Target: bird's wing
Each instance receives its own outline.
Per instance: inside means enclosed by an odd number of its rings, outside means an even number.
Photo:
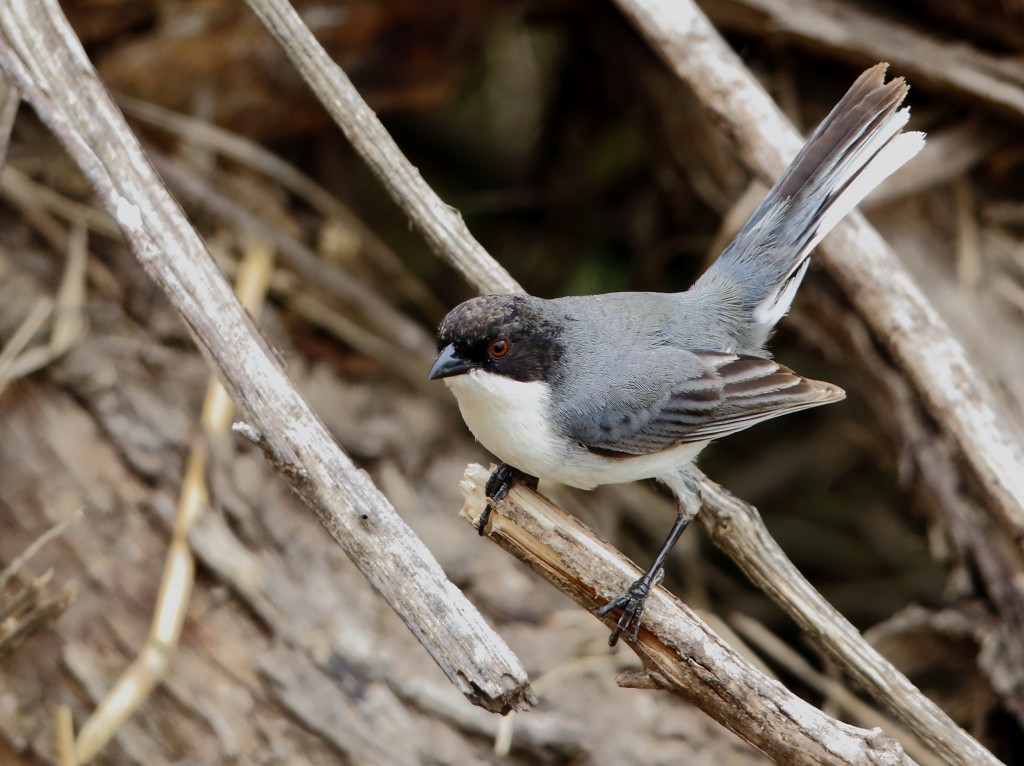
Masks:
[[[629,455],[641,455],[659,451],[680,443],[696,443],[720,438],[768,419],[799,410],[838,401],[846,395],[838,386],[801,377],[773,360],[756,357],[714,352],[680,352],[693,355],[700,363],[680,365],[692,373],[674,376],[666,375],[663,367],[635,364],[601,394],[576,403],[575,410],[566,420],[570,436],[593,452]]]

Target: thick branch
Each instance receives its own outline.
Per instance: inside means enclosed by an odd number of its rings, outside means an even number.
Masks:
[[[759,671],[727,644],[691,610],[661,587],[654,589],[647,603],[638,642],[632,647],[644,664],[646,675],[627,675],[624,685],[662,688],[684,697],[739,736],[781,763],[820,764],[914,764],[898,743],[879,731],[856,728],[826,715]],[[488,536],[592,613],[616,596],[641,573],[639,569],[575,518],[534,492],[517,486],[496,508],[485,531]],[[462,485],[466,500],[462,513],[474,526],[485,503],[483,488],[489,473],[480,465],[469,466]]]
[[[366,476],[351,463],[291,383],[277,357],[238,302],[199,238],[165,189],[96,75],[55,0],[6,0],[0,6],[0,67],[59,139],[89,179],[107,210],[114,216],[136,256],[173,303],[215,365],[236,402],[248,413],[273,463],[384,598],[401,617],[456,686],[477,705],[502,711],[525,706],[532,697],[521,663],[444,574],[432,556]]]

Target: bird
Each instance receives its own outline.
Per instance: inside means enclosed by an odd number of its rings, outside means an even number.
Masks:
[[[444,316],[437,331],[438,354],[427,378],[443,380],[456,399],[463,419],[475,438],[500,461],[484,488],[489,500],[478,526],[482,534],[492,508],[519,481],[536,489],[539,478],[583,489],[653,478],[665,484],[676,498],[677,518],[651,566],[619,596],[597,610],[600,617],[622,610],[608,641],[613,646],[624,632],[628,642],[637,642],[646,600],[661,578],[668,553],[700,508],[700,486],[689,467],[709,442],[778,416],[843,400],[845,392],[837,385],[804,377],[773,360],[766,346],[776,324],[787,314],[819,241],[873,189],[923,148],[924,133],[905,131],[910,107],[901,107],[910,86],[900,77],[886,81],[887,64],[881,63],[863,72],[814,132],[730,244],[686,292],[623,292],[547,299],[525,294],[486,294],[461,303]]]

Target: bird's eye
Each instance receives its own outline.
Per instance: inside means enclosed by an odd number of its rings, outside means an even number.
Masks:
[[[489,347],[489,353],[493,358],[500,359],[507,355],[510,349],[510,344],[505,338],[499,338],[493,341],[492,341]]]

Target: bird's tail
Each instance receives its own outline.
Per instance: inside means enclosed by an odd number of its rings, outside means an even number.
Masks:
[[[886,64],[881,63],[864,72],[820,125],[736,237],[695,285],[696,293],[727,294],[739,304],[734,307],[746,316],[732,318],[744,325],[757,345],[764,344],[775,324],[787,313],[808,265],[810,252],[831,229],[882,181],[918,153],[924,145],[924,133],[901,133],[909,118],[909,108],[899,108],[909,88],[902,77],[885,82]]]

